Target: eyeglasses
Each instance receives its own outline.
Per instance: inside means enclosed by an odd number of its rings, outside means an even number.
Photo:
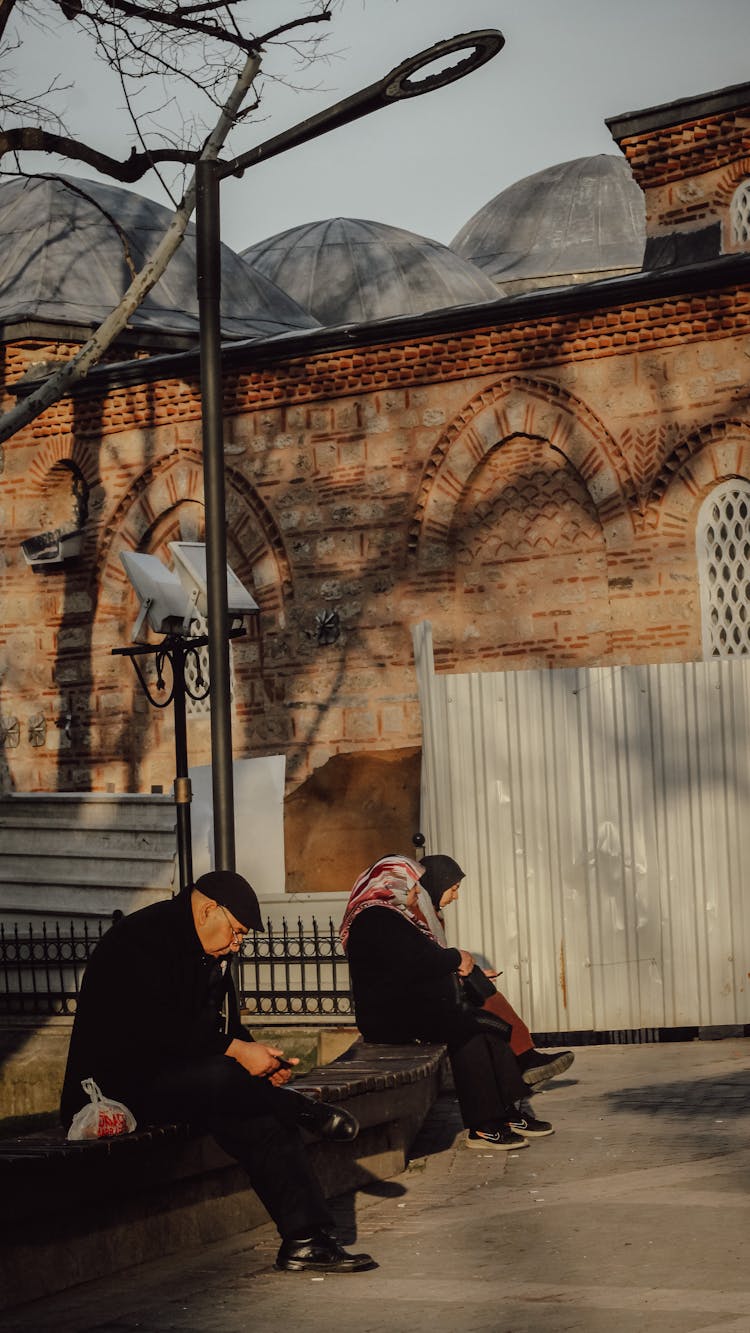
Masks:
[[[222,912],[231,931],[232,943],[241,948],[247,932],[243,930],[241,931],[234,927],[223,905],[218,904]]]

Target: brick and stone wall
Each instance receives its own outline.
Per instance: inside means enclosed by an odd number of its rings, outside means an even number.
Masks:
[[[432,620],[438,669],[470,670],[683,661],[701,658],[701,628],[694,527],[702,499],[724,477],[750,477],[750,277],[735,270],[728,281],[612,284],[507,304],[359,332],[301,337],[290,348],[235,349],[226,357],[224,392],[229,561],[261,605],[260,621],[233,648],[236,754],[285,753],[290,796],[316,776],[315,817],[353,801],[363,831],[352,858],[361,865],[382,851],[378,827],[405,840],[415,822],[420,723],[409,626],[422,619]],[[146,790],[172,780],[172,719],[149,708],[138,692],[128,664],[110,649],[128,643],[137,608],[118,555],[134,548],[167,557],[167,541],[204,536],[197,361],[160,359],[126,375],[99,370],[73,400],[59,402],[5,445],[0,490],[4,533],[3,614],[0,630],[0,717],[18,719],[18,745],[0,749],[0,784],[24,790]],[[43,574],[29,569],[18,546],[69,509],[71,489],[85,492],[86,540],[81,556]],[[379,783],[371,808],[355,760],[389,755],[395,782]],[[190,762],[208,761],[209,719],[190,719]],[[318,616],[337,611],[341,638],[326,647],[317,642]],[[745,169],[744,140],[734,129],[730,154],[734,175]],[[353,755],[344,778],[320,779],[326,764]],[[685,139],[656,146],[679,159]],[[634,166],[640,161],[633,136],[626,147]],[[306,885],[304,868],[296,867],[296,888]]]

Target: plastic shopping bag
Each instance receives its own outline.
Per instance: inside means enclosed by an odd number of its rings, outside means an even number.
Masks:
[[[132,1132],[136,1127],[136,1120],[128,1108],[121,1103],[104,1097],[95,1081],[91,1079],[83,1079],[81,1086],[90,1098],[90,1102],[78,1111],[73,1118],[67,1136],[67,1140],[84,1140],[115,1136]]]

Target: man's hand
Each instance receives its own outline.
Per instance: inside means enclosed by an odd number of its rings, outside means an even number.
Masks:
[[[250,1075],[258,1077],[269,1077],[269,1081],[277,1087],[289,1081],[292,1069],[280,1067],[279,1060],[284,1058],[283,1050],[257,1042],[234,1039],[226,1049],[225,1055],[236,1060]],[[298,1058],[290,1058],[289,1065],[299,1064]]]
[[[475,965],[475,961],[472,955],[463,949],[459,949],[461,957],[461,963],[458,969],[459,976],[467,976],[473,969]]]

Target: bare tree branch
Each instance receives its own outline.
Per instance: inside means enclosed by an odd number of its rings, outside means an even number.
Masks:
[[[290,20],[290,21],[277,27],[276,29],[270,30],[257,39],[261,47],[287,32],[297,28],[301,25],[299,20]],[[326,4],[325,8],[318,14],[307,19],[303,22],[316,22],[329,21],[332,16],[330,4]]]
[[[205,12],[221,8],[226,8],[229,10],[231,6],[240,3],[240,0],[205,0],[205,2],[189,6],[180,7],[174,11],[185,15],[197,12]]]
[[[6,126],[0,129],[0,158],[13,153],[21,175],[20,155],[33,151],[51,154],[85,164],[113,180],[130,185],[152,170],[168,164],[185,169],[202,158],[215,159],[236,124],[259,103],[247,97],[260,69],[260,50],[266,44],[279,41],[311,62],[321,41],[313,36],[290,41],[287,35],[304,27],[328,21],[338,0],[316,0],[315,11],[281,24],[263,35],[243,34],[233,7],[241,0],[201,0],[183,7],[165,0],[67,0],[51,0],[96,46],[96,55],[110,67],[122,90],[125,108],[141,146],[121,161],[72,134],[41,96],[28,98],[8,92],[8,79],[0,87],[0,113]],[[155,252],[133,280],[118,305],[70,360],[0,418],[0,442],[7,439],[67,393],[81,380],[126,327],[129,319],[164,272],[181,241],[195,206],[195,178],[193,174]],[[207,138],[203,126],[181,117],[178,142],[168,143],[174,132],[158,124],[156,116],[178,102],[172,87],[190,81],[219,112]],[[0,37],[13,16],[44,32],[45,16],[36,0],[0,0]],[[141,93],[155,84],[161,89],[162,101],[148,111],[135,105]],[[204,22],[189,16],[223,10],[224,21]],[[8,114],[18,117],[19,113],[38,123],[7,125]],[[47,92],[60,92],[53,82]],[[159,135],[153,148],[149,140]]]
[[[0,442],[4,441],[67,393],[84,377],[111,343],[126,327],[128,320],[161,276],[181,242],[195,206],[196,182],[193,176],[184,197],[156,251],[131,284],[118,306],[103,322],[83,347],[63,366],[27,397],[20,401],[0,419]],[[206,159],[215,159],[229,134],[244,100],[260,68],[260,56],[249,57],[200,156]]]
[[[78,140],[37,127],[12,127],[6,130],[0,130],[0,159],[9,151],[36,151],[63,156],[71,160],[84,162],[98,171],[119,181],[131,183],[138,180],[159,162],[166,162],[194,164],[200,155],[199,151],[174,148],[149,150],[140,152],[133,150],[127,160],[119,161]]]
[[[153,10],[125,0],[104,0],[109,7],[127,17],[145,20],[150,24],[176,28],[183,32],[190,32],[232,44],[251,55],[259,48],[255,37],[246,38],[231,31],[227,28],[209,24],[204,24],[181,15],[179,11]]]

